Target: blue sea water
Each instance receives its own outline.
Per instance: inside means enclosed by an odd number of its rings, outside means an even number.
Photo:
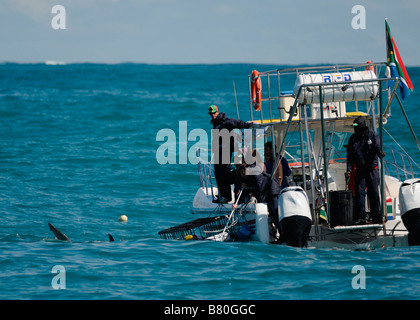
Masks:
[[[155,138],[160,129],[168,128],[178,133],[179,121],[187,121],[189,130],[200,128],[210,131],[208,105],[215,104],[232,117],[237,116],[233,86],[234,80],[242,119],[249,120],[247,76],[255,68],[261,71],[279,67],[241,64],[211,65],[77,64],[56,66],[40,64],[0,64],[0,299],[143,299],[147,300],[208,299],[274,300],[285,299],[418,299],[420,295],[420,247],[390,248],[366,251],[296,248],[258,243],[226,243],[160,240],[157,231],[194,219],[190,213],[193,197],[199,185],[196,164],[158,164],[155,152],[162,143]],[[397,105],[393,105],[392,125],[386,128],[417,162],[420,154]],[[415,132],[420,136],[420,124],[417,120],[420,94],[416,91],[404,102]],[[359,264],[366,270],[366,289],[353,289],[352,282],[356,275],[351,269]],[[54,289],[52,284],[57,273],[51,273],[55,265],[65,268],[65,289]],[[56,240],[47,223],[52,223],[71,239],[71,243]],[[408,68],[415,88],[420,88],[420,68]],[[129,218],[127,223],[118,222],[118,217],[124,214]],[[108,243],[108,233],[112,234],[116,241]]]

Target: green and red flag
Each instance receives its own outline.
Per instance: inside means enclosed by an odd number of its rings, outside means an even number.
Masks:
[[[386,33],[387,63],[387,77],[398,78],[400,79],[399,87],[402,100],[404,100],[411,92],[414,88],[400,55],[394,40],[391,35],[389,26],[387,21],[385,20]]]

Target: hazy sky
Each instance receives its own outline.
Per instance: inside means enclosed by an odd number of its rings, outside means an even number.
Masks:
[[[388,18],[392,34],[406,65],[420,65],[420,0],[414,0],[190,0],[0,0],[0,62],[43,62],[49,60],[72,62],[99,62],[110,63],[129,62],[152,63],[261,63],[293,65],[307,63],[361,63],[371,60],[378,62],[386,60],[384,19]],[[50,10],[57,4],[63,5],[66,11],[66,30],[54,30],[50,23],[55,15]],[[357,15],[351,11],[354,5],[363,5],[366,10],[366,29],[352,29],[352,19]]]

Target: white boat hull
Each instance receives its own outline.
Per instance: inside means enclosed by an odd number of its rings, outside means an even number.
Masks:
[[[200,187],[197,191],[194,198],[193,202],[193,206],[191,210],[191,214],[201,214],[206,216],[216,214],[225,214],[231,212],[232,208],[233,200],[231,203],[223,204],[217,203],[213,203],[213,195],[216,196],[218,192],[216,187]]]
[[[358,250],[364,250],[387,247],[397,247],[408,246],[408,232],[401,220],[398,209],[394,219],[388,220],[384,225],[373,225],[369,224],[358,226],[338,226],[334,228],[330,228],[326,225],[312,226],[309,236],[307,247],[312,248],[334,248]],[[268,215],[267,205],[264,203],[249,204],[243,213],[243,219],[251,228],[252,232],[249,240],[267,243],[275,243],[276,239],[272,225]],[[212,203],[212,197],[205,194],[210,191],[203,188],[199,188],[194,199],[194,206],[190,212],[201,217],[206,217],[220,215],[228,215],[232,209],[232,203],[222,204]],[[216,236],[211,240],[220,241],[225,241],[234,240],[229,237],[223,236],[223,240],[221,237]]]

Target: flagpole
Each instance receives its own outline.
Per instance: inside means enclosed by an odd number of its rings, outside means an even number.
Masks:
[[[400,106],[404,116],[410,129],[413,136],[416,142],[418,148],[420,151],[420,145],[418,140],[410,123],[406,113],[404,109],[401,101],[398,95],[395,95]]]
[[[382,116],[384,120],[386,118],[390,108],[390,106],[395,94],[396,94],[396,90],[398,87],[400,81],[398,78],[395,82],[395,85],[391,95],[388,89],[388,102],[384,112]]]

